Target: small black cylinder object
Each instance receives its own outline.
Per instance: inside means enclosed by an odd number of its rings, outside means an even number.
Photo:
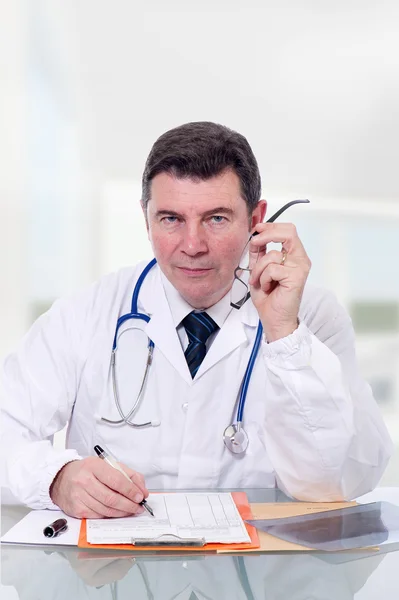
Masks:
[[[63,518],[62,518],[55,521],[46,527],[44,528],[43,533],[45,537],[52,538],[57,536],[64,532],[68,529],[67,520]]]

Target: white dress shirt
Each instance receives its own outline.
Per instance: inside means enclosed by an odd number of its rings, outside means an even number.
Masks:
[[[190,304],[186,302],[165,276],[161,272],[161,278],[165,293],[171,313],[174,325],[175,325],[184,352],[187,349],[189,342],[186,331],[182,322],[184,318],[194,310],[194,312],[200,312],[204,311],[213,319],[220,330],[228,316],[233,309],[230,304],[230,291],[220,300],[214,305],[206,309],[194,309]],[[217,330],[208,337],[206,344],[206,349],[209,350],[219,330]]]

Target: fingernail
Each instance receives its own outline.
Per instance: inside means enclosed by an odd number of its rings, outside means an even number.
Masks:
[[[134,501],[137,503],[139,503],[143,500],[143,496],[140,494],[136,494],[134,497]]]

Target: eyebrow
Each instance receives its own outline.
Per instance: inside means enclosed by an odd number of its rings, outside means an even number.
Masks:
[[[234,211],[232,209],[225,207],[216,207],[216,208],[206,211],[202,213],[201,217],[207,217],[215,214],[219,214],[232,215]],[[172,216],[181,217],[182,215],[176,211],[170,210],[157,210],[155,217],[166,216]]]

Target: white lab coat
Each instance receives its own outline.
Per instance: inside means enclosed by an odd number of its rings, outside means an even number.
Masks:
[[[2,484],[17,500],[34,508],[54,508],[49,495],[49,487],[58,470],[69,461],[94,454],[94,444],[103,445],[123,463],[144,474],[148,488],[161,489],[279,487],[292,497],[303,500],[337,500],[358,496],[372,489],[380,479],[392,450],[392,444],[369,386],[360,377],[355,356],[353,331],[349,317],[331,294],[307,284],[300,310],[300,326],[292,335],[271,343],[263,342],[251,378],[244,414],[244,425],[250,439],[246,455],[233,455],[223,444],[222,435],[225,427],[235,419],[237,397],[256,334],[258,315],[251,301],[230,313],[211,346],[194,380],[190,375],[165,294],[158,265],[150,271],[141,289],[138,309],[151,316],[150,324],[142,326],[155,345],[154,357],[142,403],[134,418],[136,422],[160,420],[160,426],[137,430],[127,426],[111,427],[98,419],[102,415],[117,419],[110,374],[110,356],[117,318],[130,311],[132,291],[145,263],[107,276],[73,298],[60,300],[34,324],[17,351],[5,360],[3,378],[5,390],[2,424]],[[134,400],[125,381],[141,380],[145,353],[129,342],[142,334],[128,332],[121,337],[119,379],[119,389],[125,410],[129,410]],[[60,451],[53,448],[51,437],[68,423],[67,449]]]

